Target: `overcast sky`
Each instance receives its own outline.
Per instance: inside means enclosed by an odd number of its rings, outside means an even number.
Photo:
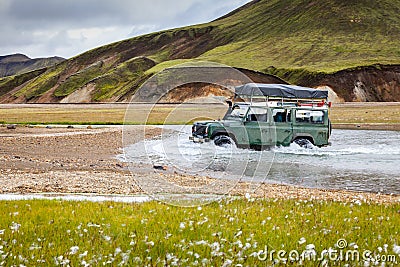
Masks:
[[[79,54],[93,48],[116,41],[151,32],[210,21],[229,12],[249,1],[250,0],[0,0],[0,55],[19,53],[25,54],[32,58],[40,57],[57,56],[68,58]]]

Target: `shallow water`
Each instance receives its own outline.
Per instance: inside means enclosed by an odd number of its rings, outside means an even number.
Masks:
[[[233,146],[217,147],[212,143],[197,144],[188,140],[191,127],[183,127],[175,126],[176,133],[164,135],[160,138],[139,143],[125,148],[125,160],[157,165],[167,165],[170,169],[194,175],[208,175],[216,178],[288,184],[310,187],[333,189],[346,189],[360,191],[376,192],[400,194],[400,132],[392,131],[341,130],[333,130],[331,139],[332,145],[324,148],[303,149],[294,144],[289,147],[279,147],[266,151],[255,151],[244,149],[239,149]]]

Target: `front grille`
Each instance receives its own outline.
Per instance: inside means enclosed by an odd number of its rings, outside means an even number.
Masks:
[[[205,125],[199,124],[195,124],[194,126],[193,124],[192,131],[192,135],[195,136],[200,136],[204,137],[206,134],[206,130],[207,126]]]

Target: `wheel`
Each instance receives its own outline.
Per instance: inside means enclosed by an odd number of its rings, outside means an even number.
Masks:
[[[219,135],[214,138],[214,144],[217,146],[223,146],[233,144],[233,140],[228,136],[224,135]]]
[[[313,149],[314,147],[314,146],[310,140],[303,138],[299,138],[294,141],[294,143],[295,143],[301,147],[304,148],[309,149]]]

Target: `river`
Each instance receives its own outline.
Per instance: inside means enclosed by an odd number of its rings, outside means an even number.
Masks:
[[[289,147],[276,147],[266,151],[256,151],[236,148],[235,146],[217,147],[212,143],[197,144],[188,140],[191,127],[169,126],[177,132],[166,134],[161,138],[146,141],[129,146],[125,150],[124,160],[139,162],[156,165],[165,165],[179,172],[195,175],[206,175],[220,179],[234,179],[245,181],[265,182],[269,183],[295,185],[304,187],[330,189],[340,189],[391,194],[400,194],[400,131],[340,130],[333,130],[330,141],[332,144],[328,147],[305,149],[293,144]]]

